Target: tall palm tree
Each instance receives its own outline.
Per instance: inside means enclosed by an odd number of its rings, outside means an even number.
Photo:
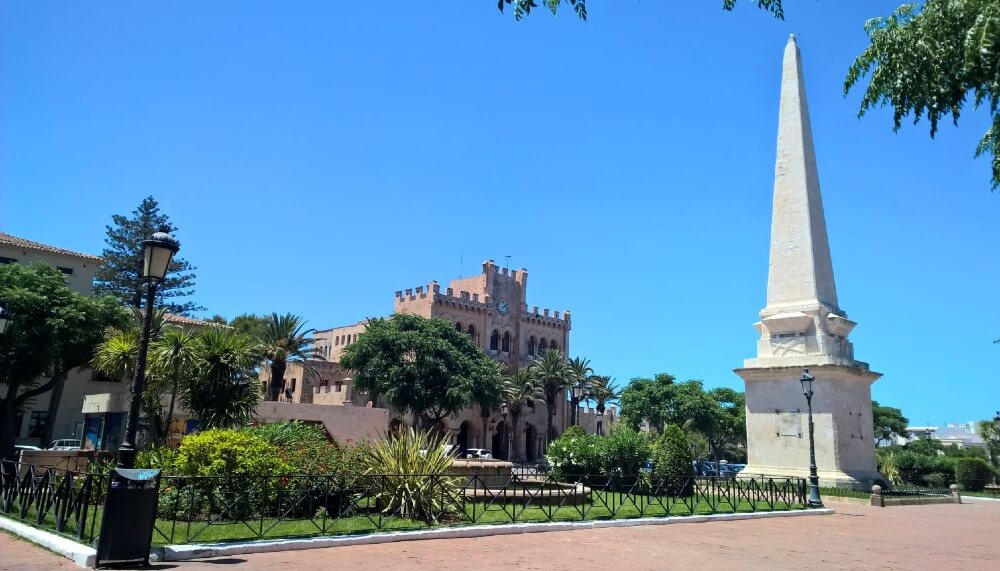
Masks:
[[[260,348],[263,358],[270,368],[270,385],[266,396],[267,400],[278,401],[284,384],[284,375],[288,361],[301,361],[308,370],[312,368],[307,364],[309,360],[322,358],[313,347],[311,335],[314,329],[305,329],[305,323],[301,317],[291,314],[280,315],[274,313],[266,317],[260,331]]]
[[[168,440],[180,383],[182,376],[189,379],[197,373],[198,357],[197,359],[195,336],[189,332],[177,327],[171,327],[162,332],[159,339],[150,346],[150,363],[152,368],[171,382],[170,398],[167,416],[164,425],[164,438]]]
[[[577,357],[569,361],[569,366],[574,378],[572,384],[580,389],[581,396],[586,395],[589,389],[589,378],[593,374],[593,370],[589,364],[589,359]],[[579,425],[579,406],[581,398],[576,395],[574,390],[571,394],[571,424],[575,425]]]
[[[113,329],[108,331],[104,341],[98,345],[91,363],[95,370],[121,382],[130,382],[136,363],[139,347],[139,333],[133,329],[123,330]]]
[[[603,435],[603,420],[607,405],[616,401],[620,395],[614,386],[614,380],[609,376],[594,375],[590,379],[590,386],[589,391],[586,396],[587,400],[591,400],[595,402],[595,409],[598,414],[597,427],[597,435]]]
[[[544,391],[527,368],[519,368],[505,374],[502,380],[503,384],[502,390],[504,399],[508,404],[509,413],[511,417],[512,435],[512,446],[515,456],[514,460],[523,460],[521,441],[523,431],[520,426],[520,420],[522,416],[524,406],[529,403],[533,405],[536,400],[544,399]]]
[[[244,425],[249,422],[250,416],[259,399],[259,391],[253,370],[260,359],[253,340],[246,336],[226,329],[213,327],[199,331],[195,337],[194,352],[198,365],[196,373],[181,393],[182,401],[195,417],[199,418],[205,428],[224,428]]]
[[[574,382],[575,376],[565,356],[558,349],[548,349],[530,365],[531,374],[544,392],[547,412],[546,441],[550,444],[556,437],[553,422],[557,405],[564,399],[564,390]]]

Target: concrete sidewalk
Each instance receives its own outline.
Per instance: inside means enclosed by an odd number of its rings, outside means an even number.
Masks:
[[[194,562],[157,564],[153,568],[183,571],[219,570],[221,565],[242,569],[292,569],[299,571],[335,569],[384,569],[459,570],[491,568],[599,570],[686,569],[997,569],[1000,562],[1000,502],[984,502],[959,505],[906,506],[883,508],[837,503],[837,515],[814,517],[605,529],[468,539],[433,540],[292,552],[243,555]],[[0,537],[0,569],[77,569],[72,563],[32,545],[4,535]]]

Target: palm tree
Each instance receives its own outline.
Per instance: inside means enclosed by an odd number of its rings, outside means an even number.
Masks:
[[[259,399],[259,392],[254,375],[254,367],[259,360],[254,341],[246,336],[227,329],[213,327],[199,331],[195,338],[194,355],[198,363],[197,372],[181,393],[182,401],[195,417],[199,418],[205,428],[221,428],[245,425],[249,422],[250,416]]]
[[[91,363],[95,370],[121,382],[130,382],[136,363],[139,346],[139,333],[133,329],[123,330],[112,329],[108,331],[104,341],[98,345]]]
[[[535,360],[530,366],[531,374],[544,392],[547,411],[546,442],[551,443],[556,437],[553,422],[557,404],[564,399],[564,390],[574,382],[575,376],[565,356],[558,349],[547,349],[543,355]]]
[[[613,385],[614,381],[610,376],[595,375],[590,378],[590,387],[586,396],[587,400],[593,400],[595,403],[595,408],[598,415],[597,426],[597,435],[603,435],[603,418],[607,405],[616,401],[620,395]]]
[[[593,370],[589,364],[589,359],[577,357],[569,361],[569,366],[574,378],[572,384],[579,388],[581,397],[576,396],[576,391],[571,392],[571,424],[575,425],[579,425],[579,405],[582,396],[588,394],[589,384],[589,378],[593,374]]]
[[[270,368],[270,385],[266,396],[267,400],[278,401],[284,384],[284,375],[288,361],[301,361],[308,371],[312,368],[308,365],[309,359],[322,359],[312,346],[311,334],[313,329],[304,330],[305,324],[301,317],[291,314],[280,315],[274,313],[266,317],[260,331],[260,348],[263,358]]]
[[[520,426],[520,421],[524,406],[529,403],[533,404],[536,400],[544,399],[544,392],[528,368],[519,368],[505,374],[503,378],[503,397],[508,404],[509,413],[511,417],[512,435],[512,447],[517,460],[524,460],[521,452],[523,448],[520,441],[523,431]]]
[[[189,379],[196,374],[198,362],[195,347],[195,336],[181,328],[171,327],[163,331],[159,339],[150,346],[150,360],[151,368],[159,372],[172,383],[168,411],[165,423],[164,437],[168,440],[177,396],[182,375]]]

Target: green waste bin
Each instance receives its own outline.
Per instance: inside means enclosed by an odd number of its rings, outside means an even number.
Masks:
[[[110,474],[96,550],[95,567],[123,564],[148,564],[157,507],[160,478],[160,471],[151,469],[131,469],[115,468]]]

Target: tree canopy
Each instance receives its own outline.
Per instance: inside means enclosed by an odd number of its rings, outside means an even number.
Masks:
[[[0,266],[0,294],[10,314],[10,323],[5,334],[0,335],[0,384],[6,387],[5,396],[0,399],[0,458],[12,455],[16,428],[16,414],[28,400],[61,386],[70,370],[87,364],[94,349],[101,340],[107,327],[121,325],[128,320],[127,312],[110,297],[88,297],[71,291],[61,271],[47,264],[37,263],[32,265],[8,264]]]
[[[901,127],[903,118],[912,115],[914,124],[927,117],[931,138],[938,132],[939,121],[950,116],[955,125],[970,98],[974,110],[986,103],[992,116],[990,126],[975,150],[975,156],[992,155],[992,188],[1000,187],[1000,3],[996,0],[927,0],[920,3],[903,4],[889,16],[870,19],[864,24],[871,43],[850,67],[844,86],[845,95],[866,76],[871,76],[861,104],[859,117],[874,107],[889,106],[893,108],[894,131]]]
[[[142,278],[143,256],[142,242],[158,231],[164,230],[176,238],[177,228],[170,221],[168,216],[160,212],[158,202],[151,196],[147,196],[130,216],[112,215],[112,225],[106,226],[106,247],[102,252],[103,263],[98,267],[95,278],[95,292],[110,295],[135,308],[141,307],[145,289]],[[183,258],[174,256],[167,276],[157,289],[158,304],[172,313],[185,315],[205,309],[190,300],[183,300],[193,294],[195,276],[193,267]]]
[[[906,429],[910,421],[904,416],[899,408],[884,406],[873,400],[872,407],[874,433],[876,444],[884,442],[891,443],[897,437],[904,437],[908,434]]]
[[[505,6],[510,6],[515,19],[520,20],[530,14],[532,9],[538,7],[538,0],[498,0],[498,9],[503,13]],[[558,13],[560,5],[564,3],[570,6],[581,20],[587,20],[587,13],[586,0],[540,0],[554,14]],[[755,3],[759,8],[767,10],[776,17],[784,18],[782,0],[747,0]],[[721,0],[723,10],[731,11],[736,8],[737,0]]]
[[[476,345],[470,335],[456,331],[451,322],[438,318],[429,319],[409,314],[395,314],[391,318],[370,320],[367,328],[353,344],[347,346],[339,361],[341,365],[354,371],[356,389],[376,395],[397,410],[413,413],[414,417],[435,425],[448,416],[455,414],[475,402],[499,400],[501,384],[497,369],[492,359]]]

